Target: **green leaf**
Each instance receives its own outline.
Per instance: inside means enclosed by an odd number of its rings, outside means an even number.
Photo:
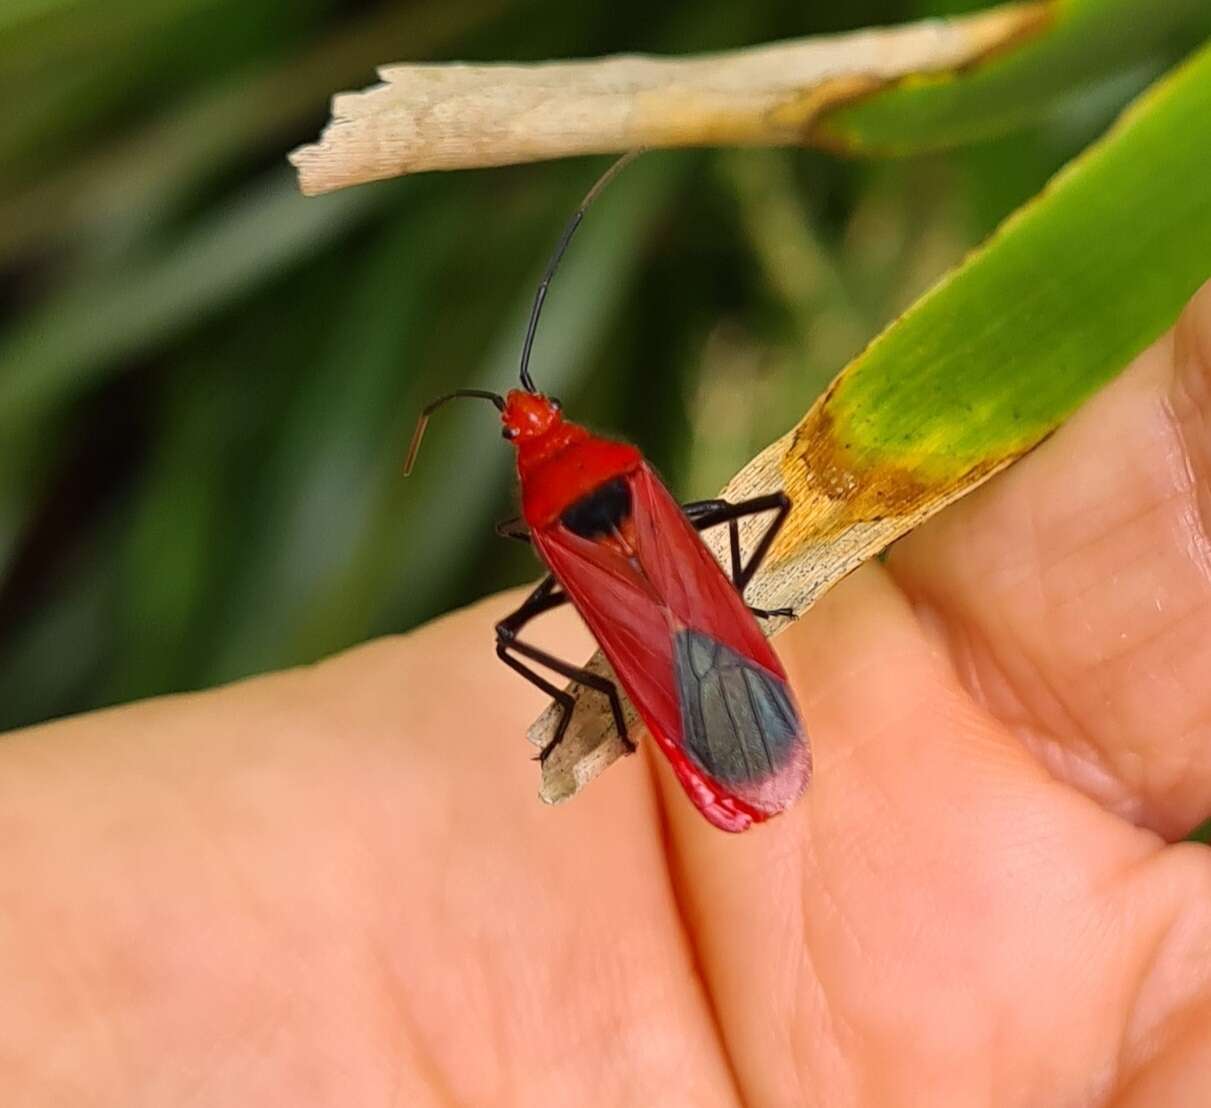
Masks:
[[[299,197],[285,173],[280,173],[218,212],[166,251],[82,276],[25,319],[0,347],[0,430],[34,421],[109,370],[119,360],[198,320],[333,240],[385,198],[380,190],[361,190],[315,203]]]
[[[223,72],[185,99],[157,102],[155,114],[146,122],[97,149],[75,147],[75,156],[58,170],[41,174],[18,189],[0,189],[0,256],[26,248],[43,237],[69,241],[83,230],[95,235],[125,221],[147,222],[149,212],[160,212],[189,189],[199,177],[225,170],[235,159],[262,151],[310,116],[335,86],[360,80],[381,59],[385,44],[406,43],[411,57],[429,56],[468,30],[497,16],[506,0],[447,0],[440,9],[389,6],[340,27],[299,53],[260,59],[231,73]],[[46,124],[39,120],[35,131],[44,132]]]
[[[78,8],[83,4],[85,0],[9,0],[0,11],[0,32],[11,33],[18,29]]]
[[[110,583],[114,559],[112,529],[106,529],[70,568],[61,587],[39,606],[38,615],[0,645],[0,731],[41,721],[51,715],[81,707],[98,662],[111,646],[113,632]]]
[[[299,373],[251,483],[261,490],[260,528],[246,536],[240,561],[226,587],[231,598],[215,670],[222,675],[243,674],[286,662],[311,660],[366,635],[368,617],[348,571],[379,522],[384,482],[400,486],[397,432],[401,412],[417,403],[407,367],[427,324],[441,309],[434,292],[449,255],[458,249],[465,212],[465,190],[446,189],[436,202],[416,203],[376,236],[372,256],[329,309],[329,336],[324,339],[322,357]]]
[[[805,464],[816,440],[826,441],[834,460],[805,480],[823,482],[841,459],[852,460],[864,484],[880,466],[893,466],[920,485],[945,488],[1028,450],[1173,321],[1182,306],[1211,272],[1211,48],[1207,48],[1142,99],[1107,136],[1058,175],[1040,196],[1009,219],[987,244],[886,331],[836,381],[826,401],[800,427],[788,466]],[[879,486],[878,497],[886,510],[894,507],[891,488]]]
[[[1161,49],[1170,38],[1183,31],[1189,44],[1196,17],[1205,11],[1205,0],[1051,0],[1051,23],[1042,32],[963,72],[911,77],[854,104],[825,114],[816,124],[812,135],[824,144],[857,154],[902,154],[958,145],[990,137],[1030,124],[1053,112],[1062,100],[1108,75],[1112,78]]]

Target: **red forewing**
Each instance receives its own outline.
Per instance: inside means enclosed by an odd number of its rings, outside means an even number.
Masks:
[[[780,663],[741,597],[668,491],[645,463],[624,476],[630,508],[613,535],[579,534],[561,522],[533,531],[536,547],[589,626],[627,694],[667,757],[688,795],[712,823],[726,830],[739,831],[784,809],[802,793],[811,772],[805,735]]]

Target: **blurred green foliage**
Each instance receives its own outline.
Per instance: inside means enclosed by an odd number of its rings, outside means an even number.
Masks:
[[[491,521],[512,513],[509,454],[488,414],[472,404],[442,411],[408,484],[398,469],[418,407],[433,394],[459,385],[508,387],[532,290],[562,223],[604,163],[594,160],[412,178],[307,201],[297,194],[284,152],[319,133],[331,92],[371,83],[376,62],[434,59],[539,59],[635,50],[687,53],[982,7],[948,0],[858,0],[852,4],[717,0],[658,8],[625,0],[601,8],[544,0],[260,0],[10,0],[0,8],[0,87],[12,109],[0,121],[0,727],[312,660],[374,634],[403,630],[456,604],[537,575],[528,553],[492,537]],[[1211,30],[1204,19],[1019,132],[955,152],[889,162],[849,163],[806,151],[650,154],[621,177],[595,207],[555,284],[535,355],[534,376],[582,420],[636,440],[685,498],[710,494],[756,449],[793,424],[818,390],[872,336],[1104,127],[1134,93]]]

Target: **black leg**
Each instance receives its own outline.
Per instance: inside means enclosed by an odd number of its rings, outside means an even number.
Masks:
[[[537,759],[543,763],[562,740],[570,721],[574,700],[570,694],[558,688],[513,655],[518,654],[535,662],[570,680],[576,681],[607,696],[616,727],[623,742],[632,751],[636,748],[627,733],[620,699],[613,681],[571,664],[516,638],[517,632],[533,618],[566,602],[567,595],[558,589],[553,576],[547,576],[516,611],[496,624],[497,655],[507,665],[553,698],[561,707],[560,718],[553,736],[540,753]]]
[[[518,630],[537,616],[567,602],[567,595],[560,591],[553,575],[548,574],[532,591],[521,604],[518,609],[500,621],[496,626],[497,637],[510,641]]]
[[[722,509],[732,507],[729,501],[719,498],[713,498],[697,501],[688,502],[681,505],[683,511],[692,522],[696,522],[699,518]]]
[[[749,606],[750,612],[757,618],[764,619],[784,617],[789,618],[794,616],[795,612],[793,608],[786,607],[773,609],[765,609],[753,606]]]
[[[520,516],[497,522],[494,527],[495,534],[499,537],[522,542],[529,544],[531,540],[529,530]]]
[[[700,531],[724,521],[728,523],[732,581],[738,591],[742,592],[741,575],[743,571],[739,538],[738,517],[733,515],[729,518],[728,514],[734,506],[722,499],[711,499],[687,503],[681,507],[696,529]]]
[[[548,681],[508,653],[506,643],[498,641],[496,651],[498,657],[509,667],[550,696],[560,707],[560,716],[553,736],[536,758],[543,763],[549,755],[562,740],[569,724],[574,706],[574,699],[571,694]]]
[[[733,583],[741,594],[767,555],[790,510],[791,502],[784,493],[778,492],[733,504],[719,499],[693,502],[682,507],[690,520],[699,531],[724,523],[728,523]],[[767,511],[777,511],[776,515],[762,536],[747,563],[742,563],[738,523],[740,519]],[[767,610],[754,608],[753,613],[759,617],[790,616],[794,614],[792,609]]]

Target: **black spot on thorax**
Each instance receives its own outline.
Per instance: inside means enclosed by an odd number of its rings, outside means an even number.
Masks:
[[[617,531],[631,514],[631,491],[625,478],[619,477],[606,482],[572,504],[561,514],[560,519],[564,526],[577,535],[587,539],[594,539]]]

